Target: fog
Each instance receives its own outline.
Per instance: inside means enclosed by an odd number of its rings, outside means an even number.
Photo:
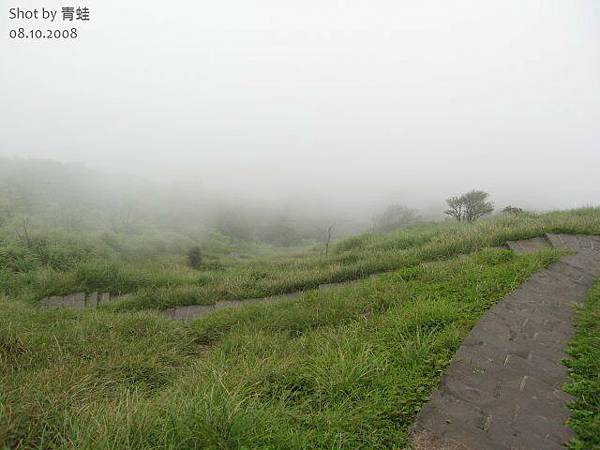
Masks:
[[[142,177],[164,185],[177,185],[255,205],[324,209],[331,214],[361,219],[393,201],[431,212],[442,211],[444,198],[475,188],[488,191],[499,208],[507,204],[536,209],[567,208],[600,203],[600,3],[593,1],[330,1],[227,0],[218,2],[135,0],[88,0],[92,21],[81,25],[77,40],[27,41],[8,39],[8,31],[17,25],[6,19],[9,7],[60,9],[63,3],[15,0],[2,6],[0,27],[0,154],[60,160],[126,176]]]

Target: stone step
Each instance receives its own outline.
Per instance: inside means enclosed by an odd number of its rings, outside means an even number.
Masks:
[[[600,251],[600,236],[586,235],[572,235],[568,234],[546,233],[546,238],[555,248],[577,252],[584,250]]]
[[[89,293],[80,292],[63,296],[53,296],[41,299],[39,302],[40,307],[48,309],[64,308],[71,309],[77,309],[94,308],[101,304],[123,299],[127,296],[112,296],[108,293],[99,293],[95,292]]]
[[[532,239],[512,241],[507,241],[507,246],[517,254],[523,254],[534,253],[542,250],[546,250],[551,248],[550,243],[546,239],[541,237],[532,238]]]

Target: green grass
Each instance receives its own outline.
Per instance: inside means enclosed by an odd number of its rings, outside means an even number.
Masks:
[[[131,448],[191,449],[264,448],[314,449],[319,448],[401,448],[409,444],[408,429],[422,404],[467,332],[489,307],[537,271],[558,259],[557,251],[517,257],[508,251],[489,250],[478,252],[465,259],[457,258],[428,265],[413,265],[331,291],[310,291],[297,301],[255,305],[235,310],[223,310],[189,324],[175,323],[150,312],[72,311],[41,311],[21,301],[0,300],[0,392],[0,447],[98,449]]]
[[[554,251],[519,257],[506,250],[483,250],[509,240],[539,236],[546,232],[600,233],[600,209],[589,208],[541,215],[499,216],[473,224],[440,223],[427,224],[387,234],[366,234],[338,242],[328,257],[319,254],[319,247],[284,255],[272,249],[249,249],[248,261],[228,260],[228,249],[220,248],[219,264],[198,272],[187,268],[176,254],[126,259],[74,241],[62,248],[60,242],[46,242],[42,251],[2,248],[0,275],[0,341],[0,448],[89,449],[138,448],[294,448],[400,448],[410,445],[408,431],[418,411],[465,335],[490,306],[560,255]],[[598,428],[597,347],[596,289],[580,319],[579,333],[573,345],[573,392],[577,399],[571,424],[579,434],[573,448],[589,448]],[[209,304],[222,299],[242,299],[316,288],[320,283],[359,280],[335,290],[308,290],[299,300],[218,311],[192,323],[179,323],[147,310],[190,304]],[[40,296],[82,291],[133,292],[133,299],[105,309],[77,311],[47,311],[34,306]]]
[[[98,290],[115,294],[130,293],[143,288],[198,284],[203,282],[206,274],[218,274],[226,269],[245,265],[257,259],[270,260],[284,254],[289,256],[298,251],[297,247],[279,248],[264,244],[239,241],[214,233],[204,236],[200,242],[189,238],[182,240],[181,235],[163,232],[158,236],[152,233],[132,234],[102,233],[98,234],[78,232],[67,233],[63,230],[53,230],[37,233],[29,245],[13,236],[15,232],[7,233],[0,227],[0,292],[8,296],[26,298],[34,302],[45,296],[66,294],[82,291],[92,292]],[[187,250],[194,245],[201,245],[202,261],[200,270],[192,270],[187,263]],[[312,254],[312,249],[303,248],[304,256]]]
[[[336,245],[333,255],[328,256],[309,254],[263,259],[258,259],[246,265],[240,265],[219,271],[207,271],[200,274],[170,271],[154,272],[147,282],[134,284],[137,288],[144,287],[144,293],[131,302],[124,304],[122,308],[135,309],[165,308],[159,294],[155,296],[150,293],[158,287],[170,287],[183,284],[191,284],[198,287],[196,299],[185,298],[180,301],[174,300],[168,305],[211,304],[221,300],[239,300],[262,297],[315,288],[321,284],[360,279],[372,274],[411,266],[426,261],[442,260],[461,254],[467,254],[487,247],[501,245],[508,240],[529,238],[550,232],[582,233],[586,234],[600,233],[600,209],[587,208],[570,212],[551,213],[543,215],[501,216],[471,224],[460,224],[449,222],[423,225],[387,234],[367,234],[342,241]],[[107,279],[105,289],[110,289],[111,279]]]
[[[567,385],[566,390],[576,398],[570,406],[572,414],[568,424],[576,432],[576,437],[569,444],[569,448],[576,450],[593,449],[600,449],[600,280],[595,285],[588,297],[586,305],[578,312],[577,328],[576,335],[571,344],[569,350],[572,359],[565,361],[570,369],[571,382]]]
[[[600,209],[588,208],[571,212],[519,217],[502,216],[472,224],[457,224],[451,222],[432,224],[382,235],[367,235],[361,243],[350,250],[345,249],[345,241],[339,243],[335,253],[329,257],[311,255],[260,259],[245,265],[239,265],[226,270],[197,273],[164,270],[151,272],[150,281],[137,285],[147,287],[193,284],[201,288],[195,303],[206,304],[221,300],[234,300],[280,294],[317,287],[319,284],[344,281],[362,278],[374,273],[389,271],[423,262],[450,258],[459,254],[466,254],[491,246],[501,245],[508,240],[528,238],[542,235],[547,232],[588,233],[600,233]],[[134,302],[129,305],[135,309],[153,308],[160,306],[147,295],[144,301]],[[87,281],[81,287],[94,286],[93,281]],[[110,290],[113,278],[105,286]]]
[[[168,307],[174,305],[211,304],[221,300],[239,300],[274,295],[315,288],[320,284],[360,279],[372,274],[411,266],[424,261],[442,260],[461,254],[467,254],[486,247],[501,245],[508,240],[534,237],[549,232],[600,234],[600,208],[585,208],[566,212],[557,212],[540,215],[498,216],[472,224],[448,222],[421,225],[387,234],[366,234],[342,241],[335,245],[333,253],[327,257],[310,249],[288,256],[272,251],[256,251],[248,262],[224,262],[220,269],[191,270],[183,265],[181,260],[160,258],[122,259],[114,256],[100,257],[94,252],[81,253],[71,248],[68,269],[62,270],[54,266],[39,266],[22,270],[0,269],[0,285],[6,295],[28,299],[33,302],[45,296],[65,294],[82,291],[101,291],[115,294],[136,293],[134,301],[123,304],[121,308],[137,310]],[[192,286],[196,295],[190,298],[189,290],[182,289],[180,299],[173,293],[168,302],[164,302],[164,290],[181,286]],[[10,267],[26,263],[16,258]]]
[[[283,249],[215,234],[201,226],[202,214],[194,208],[154,208],[166,200],[141,204],[138,212],[127,206],[140,203],[135,195],[121,206],[111,198],[118,190],[99,197],[68,187],[80,185],[78,175],[57,191],[50,188],[65,170],[38,163],[26,178],[10,169],[0,225],[0,449],[323,449],[346,448],[382,449],[410,447],[409,429],[416,415],[469,330],[489,307],[560,255],[556,250],[522,257],[505,250],[484,250],[513,239],[525,239],[551,232],[600,234],[600,207],[542,214],[498,215],[469,225],[450,222],[423,224],[386,234],[368,233],[335,243],[326,257],[321,246]],[[576,397],[571,424],[578,434],[571,447],[579,449],[598,447],[598,334],[600,290],[597,286],[580,316],[578,332],[571,349],[573,381],[569,388]],[[149,310],[281,294],[306,289],[298,301],[246,305],[243,309],[220,310],[191,323],[178,323]],[[41,310],[36,304],[42,297],[83,291],[133,295],[108,307],[84,310]],[[201,246],[203,257],[201,271],[187,268],[185,254],[192,246]],[[314,290],[322,283],[358,280],[333,290]],[[105,177],[96,179],[104,189]],[[262,228],[268,216],[259,218]]]

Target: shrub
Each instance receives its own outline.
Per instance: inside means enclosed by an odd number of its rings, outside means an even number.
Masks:
[[[202,263],[202,254],[201,250],[199,246],[193,246],[188,252],[188,263],[191,268],[198,269],[201,267]]]

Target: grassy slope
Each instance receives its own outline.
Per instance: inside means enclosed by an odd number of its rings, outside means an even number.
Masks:
[[[501,245],[508,240],[529,238],[549,232],[581,233],[588,234],[600,233],[600,208],[588,208],[569,212],[562,212],[520,217],[502,216],[472,224],[459,224],[448,222],[425,225],[388,234],[368,234],[345,240],[337,244],[334,254],[328,257],[311,255],[265,259],[221,271],[197,274],[177,272],[156,274],[143,283],[136,300],[124,306],[132,309],[165,308],[175,305],[196,304],[210,304],[220,300],[236,300],[273,295],[314,288],[320,284],[364,278],[370,274],[407,267],[421,262],[445,259],[461,254],[467,254],[486,247]],[[110,289],[112,281],[90,277],[87,286]],[[167,296],[163,295],[165,285],[171,293]],[[181,296],[176,290],[181,288]]]
[[[568,353],[574,358],[566,361],[571,373],[571,382],[565,389],[577,399],[571,405],[572,416],[569,422],[570,427],[576,432],[576,438],[570,442],[570,448],[579,450],[600,448],[600,280],[594,287],[590,294],[586,304],[579,312],[576,336],[572,342]]]
[[[43,266],[34,270],[0,271],[0,285],[7,295],[35,300],[48,295],[70,293],[80,291],[109,291],[115,293],[136,292],[136,300],[123,306],[130,309],[167,308],[174,305],[197,304],[211,304],[220,300],[237,300],[278,294],[313,288],[322,283],[359,279],[373,273],[397,269],[422,262],[447,258],[503,243],[507,240],[539,236],[546,232],[600,233],[600,208],[585,208],[578,210],[537,215],[501,216],[481,221],[473,225],[448,222],[421,226],[388,234],[365,234],[338,243],[333,254],[328,257],[308,253],[285,257],[263,257],[243,264],[239,263],[222,270],[193,271],[181,265],[152,259],[128,261],[113,258],[82,257],[63,270]]]
[[[17,301],[0,301],[0,357],[0,445],[47,448],[396,448],[408,443],[407,430],[419,408],[466,333],[488,307],[558,256],[555,252],[517,257],[510,252],[489,250],[464,259],[406,267],[376,279],[369,279],[335,291],[310,291],[298,302],[252,306],[234,311],[222,311],[190,324],[178,324],[146,312],[72,311],[41,311]]]
[[[294,250],[289,248],[278,248],[262,244],[236,241],[213,233],[204,240],[202,246],[203,264],[200,272],[187,267],[184,244],[180,243],[177,236],[163,235],[161,242],[156,242],[149,236],[133,236],[134,243],[129,243],[130,249],[116,244],[118,251],[93,235],[74,234],[67,236],[63,233],[48,233],[30,248],[0,237],[0,292],[8,296],[25,298],[33,301],[45,296],[97,290],[115,293],[127,293],[145,287],[196,285],[203,284],[205,279],[213,274],[222,273],[224,269],[247,265],[256,259],[271,260]],[[188,247],[196,243],[190,240]],[[125,241],[127,236],[118,236]],[[168,242],[171,237],[175,243]]]

